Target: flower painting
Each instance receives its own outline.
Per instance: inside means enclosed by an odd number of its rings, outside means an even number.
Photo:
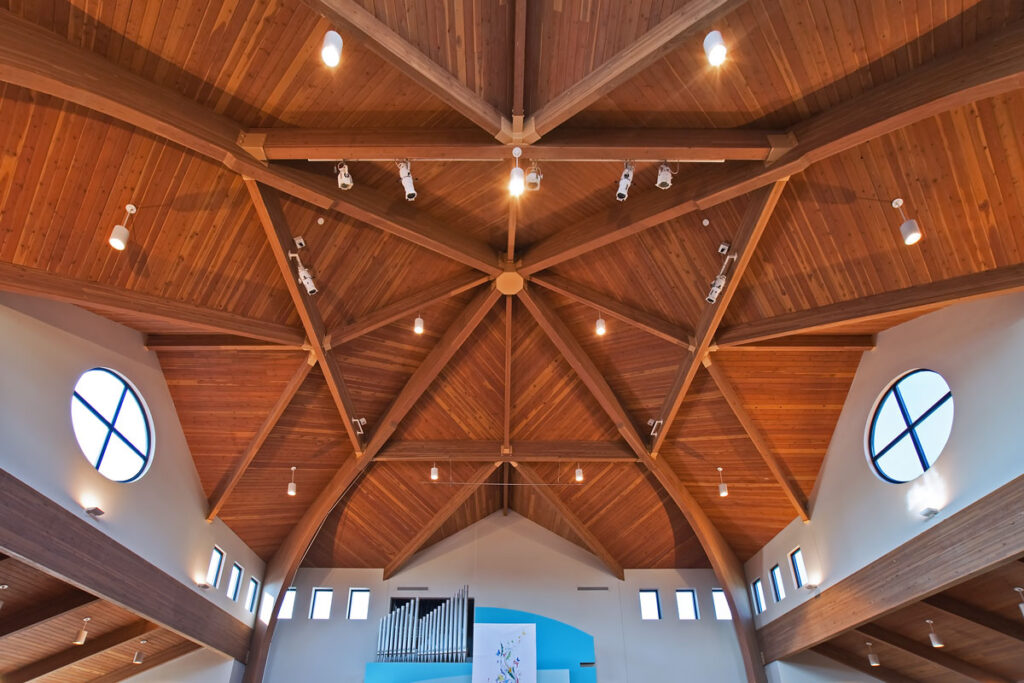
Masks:
[[[486,624],[476,623],[474,630],[473,683],[536,683],[536,624]]]

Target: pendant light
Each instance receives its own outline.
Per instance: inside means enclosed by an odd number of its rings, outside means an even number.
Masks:
[[[865,642],[868,649],[868,654],[867,656],[870,667],[880,667],[880,661],[878,655],[872,651],[872,642]]]
[[[722,65],[726,59],[727,49],[722,35],[720,31],[714,30],[707,34],[704,40],[703,45],[708,61],[712,66],[717,67]]]
[[[515,159],[515,165],[510,174],[508,189],[511,197],[518,197],[522,195],[525,189],[525,173],[523,169],[519,167],[519,159],[522,153],[521,148],[517,146],[513,148],[512,153]]]
[[[291,466],[291,480],[287,488],[287,495],[292,497],[296,496],[297,492],[297,486],[295,480],[295,476],[296,466]]]
[[[0,591],[5,591],[9,588],[8,584],[0,584]],[[0,610],[2,610],[4,604],[4,600],[0,600]]]
[[[584,477],[582,468],[577,464],[575,471],[575,480],[577,483],[581,483],[584,481]]]
[[[83,618],[83,623],[73,643],[74,645],[79,646],[84,645],[86,641],[88,635],[87,626],[89,621],[91,621],[90,617]]]
[[[424,320],[419,314],[414,321],[414,326],[413,330],[415,334],[420,335],[424,334]]]
[[[605,321],[600,314],[596,321],[595,328],[595,334],[598,336],[604,336],[607,330]]]
[[[324,63],[329,67],[333,68],[339,66],[343,45],[343,39],[335,30],[330,30],[326,32],[323,40],[321,52],[321,57]]]
[[[1020,601],[1018,605],[1019,609],[1024,617],[1024,588],[1018,587],[1013,588],[1018,594]]]
[[[724,481],[723,474],[723,468],[718,466],[717,470],[720,476],[719,491],[719,497],[726,497],[729,495],[728,490],[728,485]]]
[[[141,665],[144,660],[144,654],[141,649],[135,651],[132,663],[136,665]],[[144,645],[148,642],[145,638],[140,641],[140,646]]]
[[[439,481],[439,470],[435,462],[430,471],[430,477],[431,481]]]
[[[122,251],[126,248],[129,238],[129,231],[127,227],[130,217],[137,213],[137,207],[133,204],[127,204],[125,208],[126,214],[121,224],[115,225],[108,239],[110,246],[116,250]]]
[[[930,631],[929,636],[931,644],[933,648],[940,648],[944,647],[944,643],[940,636],[935,632],[934,627],[934,621],[931,619],[925,619],[926,623],[929,625]]]
[[[905,245],[910,246],[919,242],[922,238],[922,233],[918,222],[914,219],[908,219],[903,210],[904,200],[901,198],[897,198],[892,201],[892,207],[899,210],[903,221],[900,227],[900,231]]]

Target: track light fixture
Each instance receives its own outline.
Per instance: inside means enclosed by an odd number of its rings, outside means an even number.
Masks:
[[[122,251],[126,248],[129,238],[129,231],[127,226],[131,217],[137,213],[137,207],[133,204],[127,204],[125,207],[126,214],[122,222],[114,226],[108,240],[109,245],[116,250]]]
[[[913,245],[919,242],[923,236],[918,222],[914,219],[908,219],[903,209],[904,201],[902,198],[896,198],[892,200],[892,206],[899,211],[903,221],[899,228],[905,245]]]
[[[321,57],[324,63],[329,67],[333,68],[339,65],[343,47],[343,39],[335,30],[328,30],[324,37],[321,50]]]
[[[144,654],[141,649],[135,651],[132,663],[137,665],[141,665],[144,660]],[[148,642],[145,638],[140,641],[140,646],[144,645]]]
[[[536,163],[532,163],[525,175],[525,184],[526,190],[533,192],[539,190],[543,176],[539,167]]]
[[[424,334],[424,319],[418,314],[414,321],[414,325],[413,330],[415,334],[420,335]]]
[[[522,149],[518,146],[513,148],[512,153],[515,160],[515,167],[511,169],[509,182],[508,186],[509,192],[512,197],[518,197],[522,195],[525,189],[525,174],[523,169],[519,167],[519,159],[522,154]]]
[[[357,434],[362,436],[364,433],[364,428],[367,422],[366,417],[360,418],[353,418],[352,421]]]
[[[344,191],[350,190],[354,185],[354,181],[349,171],[348,165],[345,161],[341,161],[336,164],[335,170],[337,177],[338,188]]]
[[[669,189],[672,184],[672,177],[673,173],[670,166],[667,162],[664,162],[659,166],[656,187],[663,190]]]
[[[413,201],[417,198],[417,193],[414,186],[414,181],[411,172],[411,163],[407,160],[396,161],[398,168],[401,181],[405,194],[406,200]]]
[[[291,466],[291,479],[288,485],[287,490],[287,495],[292,497],[296,496],[297,492],[297,486],[295,480],[295,476],[296,466]]]
[[[713,30],[707,34],[704,40],[703,45],[707,58],[710,64],[715,67],[721,66],[725,61],[727,53],[727,49],[721,32],[717,30]]]
[[[575,480],[577,483],[581,483],[584,481],[584,477],[582,468],[577,464],[575,471]]]
[[[617,201],[625,201],[628,197],[628,192],[633,180],[635,167],[632,161],[625,161],[624,168],[618,186],[616,197]]]
[[[607,330],[605,321],[600,314],[596,321],[595,328],[595,334],[598,336],[604,336]]]
[[[439,469],[436,465],[436,463],[434,463],[430,470],[430,477],[431,481],[435,481],[435,482],[439,480]]]
[[[868,652],[867,656],[870,667],[880,667],[880,661],[878,655],[872,651],[872,642],[866,642]]]
[[[933,648],[940,648],[944,647],[944,643],[940,636],[934,631],[934,622],[931,618],[924,621],[929,625],[930,631],[929,636],[931,644]]]
[[[729,242],[722,242],[718,248],[718,252],[724,256],[723,263],[719,273],[711,283],[709,292],[706,298],[707,304],[715,304],[717,301],[727,282],[727,271],[731,262],[737,260],[737,254],[733,253],[729,253],[731,246]]]
[[[719,491],[719,497],[727,497],[729,493],[728,492],[728,485],[724,482],[723,473],[723,467],[717,467],[717,470],[720,476]]]
[[[297,251],[289,251],[287,255],[289,259],[295,260],[297,265],[297,279],[299,284],[303,285],[309,295],[313,295],[317,294],[318,290],[311,272],[308,268],[303,265],[299,256],[298,250],[305,248],[306,244],[303,237],[300,236],[293,238]]]
[[[75,640],[73,641],[73,645],[80,646],[85,644],[88,634],[87,627],[88,623],[92,619],[89,617],[83,618],[83,623],[76,636]]]
[[[1019,609],[1024,617],[1024,588],[1018,587],[1013,588],[1018,594],[1020,601],[1018,604]]]

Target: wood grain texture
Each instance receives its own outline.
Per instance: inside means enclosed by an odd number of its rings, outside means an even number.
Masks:
[[[0,621],[0,639],[34,627],[61,616],[73,610],[95,603],[99,599],[84,591],[74,589],[54,597],[50,597],[39,604],[25,608],[13,613],[8,610]]]
[[[883,642],[900,649],[919,658],[927,660],[951,672],[962,675],[982,683],[1010,683],[1010,679],[1001,677],[981,668],[959,659],[939,649],[878,626],[874,624],[864,624],[856,629],[856,632],[875,642]]]
[[[887,683],[918,683],[918,679],[911,678],[883,667],[873,667],[868,663],[866,655],[859,655],[851,653],[837,646],[826,644],[821,644],[811,649],[816,652],[845,666],[849,667]]]
[[[200,646],[194,643],[186,641],[154,653],[147,653],[144,660],[141,664],[131,663],[91,680],[91,683],[117,683],[140,673],[177,659],[198,650]]]

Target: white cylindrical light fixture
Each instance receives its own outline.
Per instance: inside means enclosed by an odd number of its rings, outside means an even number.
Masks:
[[[8,584],[0,584],[0,591],[5,591],[9,588]],[[2,610],[4,604],[4,600],[0,600],[0,610]]]
[[[878,655],[872,651],[872,642],[865,642],[868,649],[868,654],[867,656],[870,667],[880,667],[880,661]]]
[[[909,246],[915,244],[921,240],[922,234],[919,224],[915,219],[907,219],[901,224],[900,229],[904,243]]]
[[[130,234],[127,226],[130,219],[137,211],[136,205],[131,204],[127,204],[125,208],[126,213],[125,217],[121,223],[114,226],[108,240],[109,245],[116,250],[122,251],[126,248]]]
[[[297,492],[297,486],[295,480],[295,475],[296,467],[292,465],[291,470],[291,480],[288,485],[287,490],[287,496],[296,496]]]
[[[719,491],[719,497],[728,497],[728,485],[724,481],[723,474],[723,468],[718,466],[717,470],[720,476]]]
[[[514,197],[518,197],[522,195],[525,189],[525,174],[523,169],[517,166],[510,171],[509,187],[508,185],[510,195]]]
[[[1018,594],[1020,601],[1018,605],[1019,609],[1024,617],[1024,588],[1018,587],[1013,588]]]
[[[414,321],[414,326],[413,330],[415,334],[420,335],[424,333],[424,321],[421,316],[417,316]]]
[[[321,52],[321,57],[324,63],[329,67],[333,68],[339,65],[343,47],[343,39],[335,30],[328,30],[324,37]]]
[[[430,477],[431,481],[439,481],[439,470],[436,464],[431,467],[430,472]]]
[[[706,35],[703,45],[708,60],[711,65],[717,67],[724,63],[727,53],[727,49],[721,32],[717,30],[713,30]]]
[[[575,481],[578,483],[583,483],[584,479],[583,471],[581,467],[577,466],[575,470]]]
[[[597,336],[602,336],[606,334],[607,329],[605,320],[599,316],[596,322],[595,327],[595,332]]]
[[[73,642],[74,645],[79,646],[84,645],[88,636],[87,625],[91,618],[87,617],[83,619],[83,623],[77,634],[75,639]]]
[[[135,651],[134,656],[132,662],[137,665],[141,665],[144,660],[144,654],[141,649]],[[140,641],[140,646],[144,645],[148,642],[145,638]]]
[[[944,647],[944,643],[941,637],[934,631],[934,621],[931,619],[925,619],[926,623],[928,624],[930,629],[929,638],[933,648],[940,648]]]

